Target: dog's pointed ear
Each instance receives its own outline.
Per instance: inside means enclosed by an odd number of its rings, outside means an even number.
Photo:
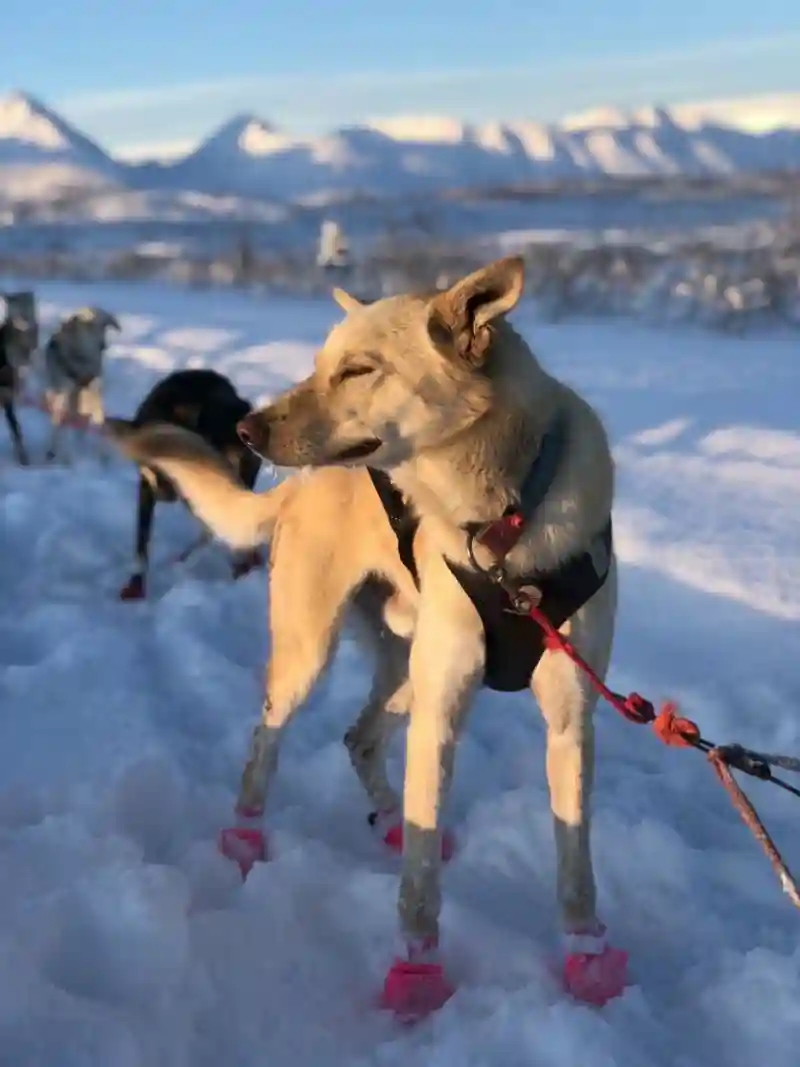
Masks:
[[[114,315],[110,313],[106,313],[106,325],[111,328],[121,333],[121,328],[120,324],[118,320]]]
[[[335,287],[332,291],[332,297],[342,310],[349,313],[363,306],[358,299],[339,287]]]
[[[429,332],[437,347],[452,352],[478,366],[486,355],[491,338],[490,326],[495,319],[511,310],[517,303],[524,289],[524,260],[520,255],[499,260],[459,280],[451,287],[432,299]]]

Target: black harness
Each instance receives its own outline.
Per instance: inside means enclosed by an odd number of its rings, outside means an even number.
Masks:
[[[476,608],[484,628],[486,657],[484,684],[496,691],[520,691],[528,688],[531,676],[545,650],[544,633],[530,617],[515,610],[506,591],[489,572],[477,567],[468,567],[446,560],[448,566]],[[607,523],[588,550],[570,557],[554,570],[534,573],[518,580],[529,593],[533,587],[539,608],[556,628],[560,627],[593,597],[607,580],[612,554],[612,525],[610,517]],[[503,518],[518,515],[528,519],[541,503],[552,485],[563,450],[566,429],[559,419],[544,438],[539,452],[523,484],[519,508],[509,507]],[[397,540],[400,557],[419,588],[419,579],[413,552],[413,543],[419,520],[407,505],[400,491],[385,472],[369,468],[369,474]],[[466,527],[470,548],[487,524],[470,523]]]

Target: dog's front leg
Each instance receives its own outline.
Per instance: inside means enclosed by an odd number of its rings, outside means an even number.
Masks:
[[[149,552],[156,498],[152,482],[153,475],[148,472],[140,471],[139,477],[135,545],[135,567],[128,581],[119,592],[120,600],[139,600],[144,598],[146,594]]]
[[[14,404],[10,401],[5,401],[3,405],[4,412],[11,436],[14,449],[17,460],[20,465],[25,466],[29,465],[29,458],[26,450],[20,425],[17,419]]]
[[[71,386],[63,389],[50,391],[47,398],[51,421],[51,431],[50,442],[46,455],[46,461],[51,462],[56,460],[63,448],[63,437],[64,431],[76,409],[74,390]],[[65,459],[69,461],[69,455],[65,453]]]
[[[594,769],[594,732],[592,714],[597,699],[578,669],[562,652],[546,652],[533,677],[533,691],[545,718],[547,730],[546,766],[554,828],[557,860],[557,896],[562,922],[567,934],[597,928],[595,887],[590,848],[590,808]]]
[[[440,819],[453,768],[456,742],[464,715],[483,677],[485,658],[484,636],[478,614],[439,555],[430,558],[421,574],[420,608],[410,655],[411,710],[408,730],[403,805],[403,865],[399,896],[399,916],[406,957],[396,961],[386,981],[385,996],[386,1004],[401,1015],[426,1013],[439,1007],[450,994],[438,958],[440,900],[441,828]]]
[[[105,467],[109,464],[111,456],[111,445],[103,433],[105,414],[101,380],[99,377],[92,380],[82,391],[80,403],[80,419],[84,424],[85,431],[94,434],[96,449],[99,460]]]
[[[595,882],[591,854],[591,798],[593,786],[595,753],[593,714],[598,697],[582,671],[561,651],[546,651],[533,675],[532,688],[547,724],[547,774],[554,825],[557,860],[557,897],[566,939],[565,986],[580,1000],[601,1005],[624,990],[627,955],[607,946],[605,927],[597,917]],[[616,592],[613,567],[606,584],[594,598],[561,630],[601,677],[606,676],[611,650]]]

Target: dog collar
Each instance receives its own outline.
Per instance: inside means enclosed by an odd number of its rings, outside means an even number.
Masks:
[[[519,502],[515,505],[509,505],[501,518],[485,523],[471,523],[464,526],[469,536],[468,549],[472,564],[476,565],[472,550],[473,543],[477,542],[487,548],[500,563],[512,550],[519,540],[527,523],[544,500],[553,484],[564,449],[566,437],[565,416],[559,412],[542,438],[539,451],[525,478],[520,491]]]

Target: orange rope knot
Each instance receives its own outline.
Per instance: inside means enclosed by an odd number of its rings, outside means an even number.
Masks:
[[[655,734],[664,744],[674,747],[695,747],[701,738],[700,730],[694,722],[677,714],[677,706],[671,702],[666,702],[652,724]]]

